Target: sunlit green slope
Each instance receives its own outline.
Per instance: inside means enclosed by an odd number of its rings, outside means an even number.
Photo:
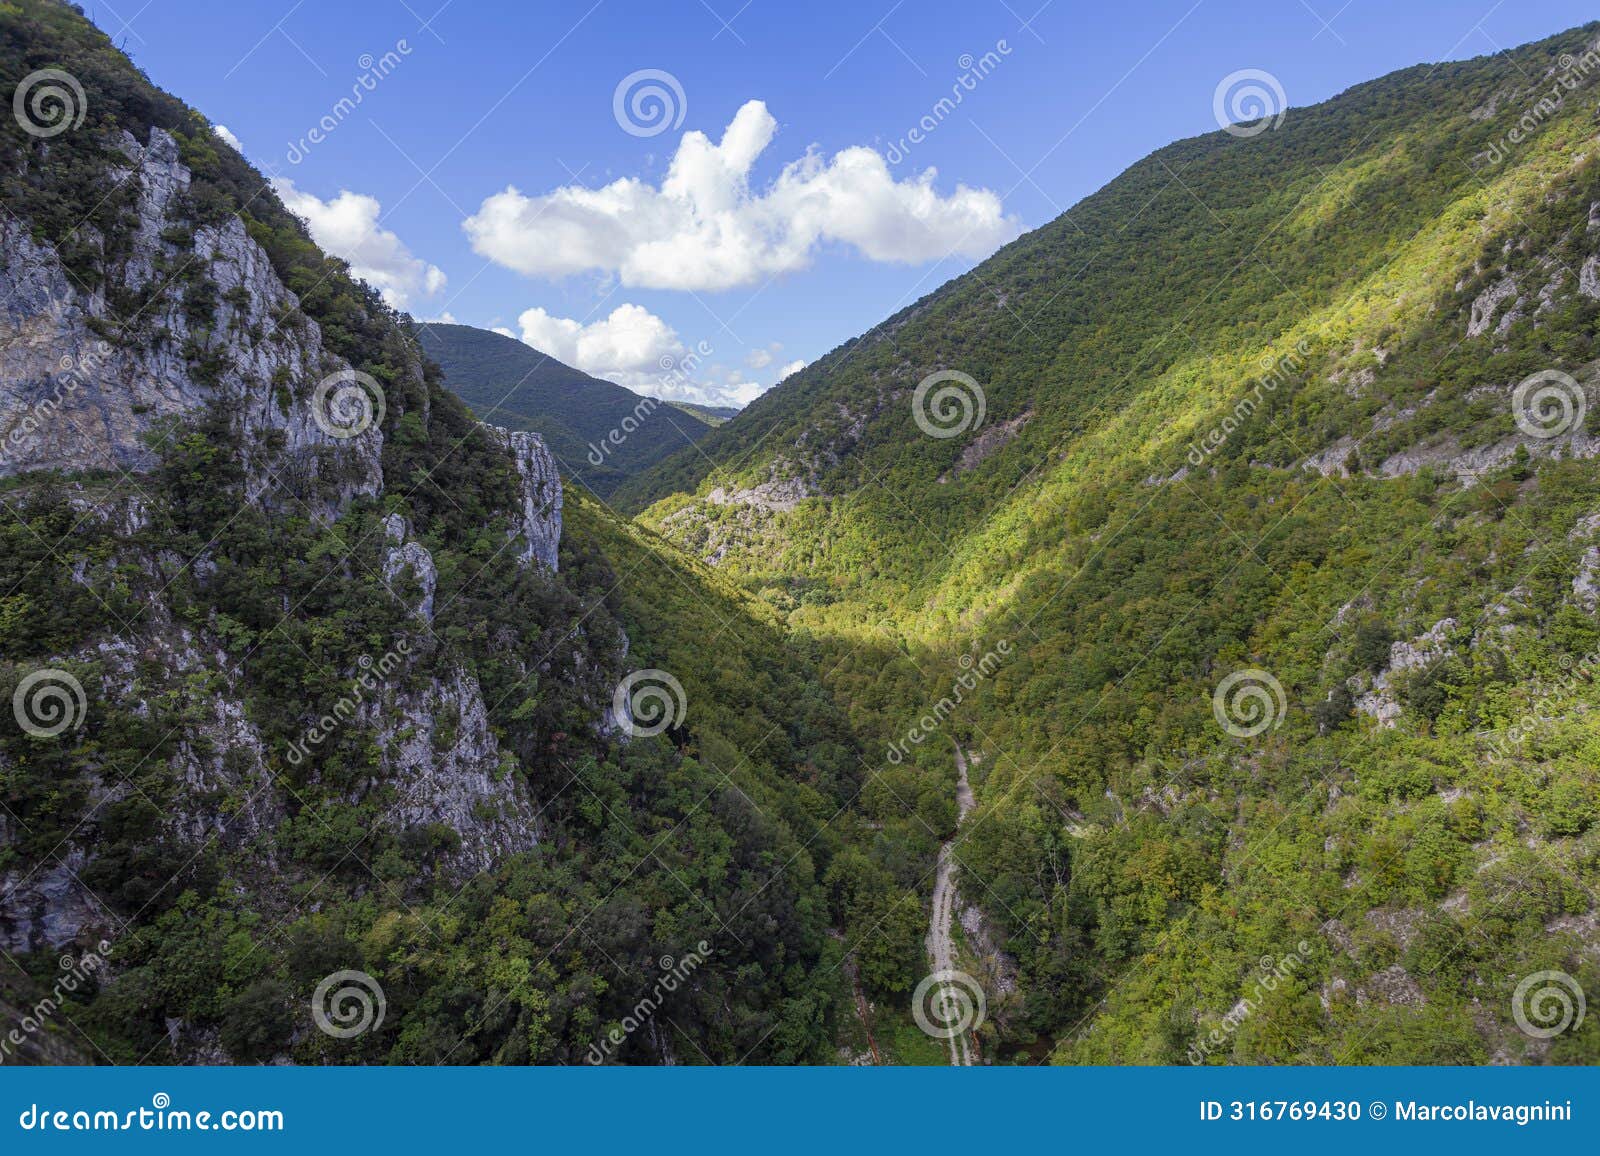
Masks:
[[[1100,1062],[1593,1060],[1600,1052],[1594,1021],[1546,1040],[1518,1030],[1513,1004],[1520,978],[1551,968],[1596,991],[1599,782],[1592,679],[1600,515],[1595,327],[1600,317],[1600,58],[1592,25],[1495,57],[1409,69],[1356,88],[1249,138],[1219,132],[1162,148],[1050,224],[788,380],[702,442],[624,490],[650,525],[744,583],[825,654],[829,680],[870,742],[867,815],[903,835],[873,849],[886,864],[913,847],[913,875],[931,873],[930,838],[904,821],[907,799],[952,792],[951,735],[980,753],[978,807],[957,840],[964,897],[982,906],[1021,967],[1014,993],[992,992],[989,1032],[1002,1054]],[[987,653],[1007,652],[900,765],[887,756]],[[917,385],[939,370],[971,377],[944,424],[915,402]],[[1290,973],[1259,998],[1261,960]]]

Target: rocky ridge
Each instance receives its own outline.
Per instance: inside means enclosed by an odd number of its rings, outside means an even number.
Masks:
[[[0,476],[42,469],[121,472],[147,469],[156,459],[149,440],[167,419],[189,419],[216,404],[227,414],[246,452],[247,496],[261,502],[280,484],[331,514],[358,495],[374,495],[382,488],[382,431],[373,427],[357,437],[337,437],[311,402],[319,380],[351,368],[325,347],[319,325],[299,311],[299,299],[280,282],[266,253],[232,214],[216,225],[193,225],[185,200],[191,178],[172,135],[155,127],[144,146],[125,132],[119,145],[128,165],[111,173],[112,181],[137,187],[127,252],[108,252],[106,277],[92,288],[70,272],[59,253],[14,219],[0,221],[0,440]],[[83,242],[107,252],[107,239],[85,224]]]
[[[187,568],[204,581],[216,567],[204,554],[186,562],[137,541],[155,513],[140,475],[158,463],[161,443],[221,414],[242,459],[242,501],[334,523],[359,500],[384,497],[383,429],[375,422],[354,436],[330,420],[317,384],[333,375],[356,376],[349,363],[333,353],[238,215],[196,226],[188,199],[191,177],[172,135],[155,127],[144,145],[125,132],[118,146],[127,163],[110,177],[134,190],[127,242],[115,249],[97,234],[85,239],[105,254],[107,277],[90,287],[14,216],[0,220],[0,476],[65,475],[83,517],[126,539],[110,563],[138,570],[144,609],[129,626],[49,660],[55,667],[96,670],[88,697],[147,718],[156,695],[177,696],[190,710],[167,763],[177,792],[159,824],[162,837],[197,847],[250,848],[271,869],[275,833],[293,802],[273,769],[297,752],[272,749],[253,719],[238,677],[246,659],[214,631],[185,623],[163,597],[173,578]],[[438,666],[402,648],[348,672],[349,692],[311,723],[299,742],[302,757],[316,735],[348,724],[369,730],[379,757],[372,773],[350,796],[380,799],[383,821],[397,830],[447,830],[441,869],[462,880],[538,843],[536,805],[513,756],[500,747],[478,679],[457,665]],[[92,935],[117,935],[124,924],[80,878],[95,861],[92,814],[138,790],[124,767],[87,768],[91,809],[84,825],[41,863],[0,873],[0,948],[12,954],[61,949]],[[557,570],[563,488],[555,463],[538,435],[483,427],[516,468],[517,498],[509,532],[521,563]],[[400,514],[382,520],[381,581],[408,607],[422,635],[431,635],[439,573],[432,554]],[[30,497],[25,484],[7,508],[25,514]],[[420,381],[423,361],[417,352],[406,369]],[[82,569],[74,577],[88,588],[98,575]],[[0,844],[17,834],[0,818]],[[134,297],[143,301],[135,313],[119,307]],[[91,479],[111,478],[109,494]]]

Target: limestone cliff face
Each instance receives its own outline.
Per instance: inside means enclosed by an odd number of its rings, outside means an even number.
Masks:
[[[470,872],[489,871],[501,857],[530,849],[538,843],[535,805],[519,782],[515,759],[503,753],[489,725],[487,706],[477,679],[459,668],[431,677],[418,692],[398,694],[374,708],[372,720],[384,758],[385,781],[394,797],[385,810],[385,819],[401,830],[440,824],[453,830],[462,842],[453,857],[458,868]]]
[[[348,803],[377,800],[384,825],[397,833],[445,828],[453,834],[453,845],[441,861],[443,871],[459,882],[539,843],[537,809],[514,756],[503,750],[489,723],[489,710],[478,681],[470,672],[409,646],[353,670],[339,699],[316,703],[305,733],[287,748],[266,740],[252,718],[235,676],[240,659],[213,636],[174,622],[158,602],[140,629],[112,636],[69,658],[76,669],[92,664],[102,675],[86,689],[92,699],[149,718],[153,699],[181,702],[188,722],[172,738],[166,773],[175,787],[149,840],[224,851],[253,866],[252,875],[268,892],[279,869],[276,833],[299,798],[277,781],[275,768],[298,763],[303,753],[347,727],[369,734],[377,757],[372,773],[349,793]],[[94,812],[139,790],[123,766],[84,766],[93,808],[82,825],[43,865],[0,872],[0,949],[15,955],[120,935],[124,923],[82,879],[97,856]],[[0,846],[18,837],[0,814]]]
[[[393,592],[396,586],[407,578],[416,584],[418,592],[413,612],[424,622],[431,623],[434,615],[434,604],[437,581],[437,569],[431,553],[422,545],[410,537],[405,520],[397,514],[388,516],[384,523],[385,537],[394,544],[387,549],[383,570],[383,579]]]
[[[556,463],[537,433],[509,430],[485,425],[486,431],[511,454],[518,473],[520,486],[520,511],[519,530],[524,543],[520,557],[525,561],[536,560],[552,570],[558,570],[558,551],[561,529],[562,489]]]
[[[152,703],[182,704],[183,721],[156,761],[172,788],[149,840],[233,855],[265,896],[292,879],[277,842],[301,801],[283,777],[328,726],[358,728],[375,751],[369,770],[344,796],[350,805],[374,803],[382,824],[396,834],[449,831],[435,865],[458,882],[538,843],[537,807],[522,766],[497,738],[479,679],[432,634],[440,572],[419,528],[397,513],[382,519],[374,578],[406,607],[413,645],[375,676],[366,665],[336,672],[350,686],[344,702],[307,701],[299,752],[265,736],[242,678],[255,648],[231,645],[222,626],[195,621],[172,604],[169,584],[183,571],[204,585],[218,568],[208,554],[182,558],[143,537],[161,524],[159,504],[139,478],[160,458],[151,441],[192,429],[202,416],[222,415],[243,468],[242,501],[264,511],[338,523],[361,497],[406,501],[384,489],[382,427],[375,422],[354,436],[320,397],[318,385],[355,370],[332,351],[238,216],[196,227],[187,195],[191,179],[173,136],[155,128],[143,144],[124,133],[114,178],[134,188],[130,234],[113,246],[90,234],[103,275],[89,285],[15,214],[0,214],[0,476],[108,472],[111,488],[68,478],[68,502],[117,542],[114,558],[81,564],[71,578],[89,589],[116,569],[141,609],[93,640],[44,663],[86,672],[86,698],[138,718],[154,718]],[[96,863],[95,813],[138,790],[124,767],[84,764],[74,768],[86,784],[90,809],[67,840],[42,861],[0,872],[0,949],[13,954],[51,950],[124,929],[84,880]],[[497,514],[520,562],[557,570],[563,488],[554,462],[538,435],[484,428],[517,471],[515,506]],[[430,420],[421,352],[403,349],[398,359],[412,418]],[[7,511],[25,516],[30,498],[27,485],[8,496]],[[535,678],[552,677],[549,663],[518,655]],[[334,530],[353,552],[363,543],[340,523]],[[0,814],[0,846],[20,835]],[[358,581],[368,573],[346,557],[345,579]]]
[[[155,697],[180,697],[190,721],[171,737],[171,754],[164,760],[175,791],[158,828],[148,831],[151,842],[164,838],[195,847],[251,848],[252,857],[270,873],[275,861],[270,835],[286,814],[284,794],[273,784],[272,753],[249,714],[232,671],[238,667],[217,641],[173,621],[162,603],[153,602],[141,628],[112,635],[71,656],[75,663],[92,664],[103,673],[98,684],[85,688],[97,702],[114,703],[138,718],[150,718]],[[133,796],[140,790],[126,767],[92,764],[80,768],[89,785],[91,808],[78,829],[43,863],[0,873],[0,948],[12,954],[60,949],[75,943],[120,936],[126,925],[82,878],[96,858],[95,815],[108,805]],[[0,824],[0,846],[17,836]]]
[[[147,439],[163,419],[192,417],[213,404],[223,407],[246,449],[247,497],[258,502],[280,485],[336,508],[359,494],[374,495],[381,487],[382,431],[374,426],[355,437],[340,437],[316,404],[318,383],[351,367],[326,349],[319,329],[276,275],[267,255],[235,215],[215,225],[193,226],[185,198],[191,180],[172,135],[155,128],[144,145],[125,133],[120,144],[128,163],[110,175],[136,188],[132,241],[111,251],[90,225],[81,227],[84,242],[104,252],[104,276],[92,287],[68,269],[55,249],[34,239],[26,223],[6,213],[0,223],[0,476],[41,469],[139,471],[155,461]]]

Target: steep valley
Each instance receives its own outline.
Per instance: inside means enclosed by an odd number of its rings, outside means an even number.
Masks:
[[[1552,1039],[1519,1031],[1514,995],[1525,976],[1553,971],[1600,990],[1600,256],[1600,23],[1492,57],[1408,69],[1357,87],[1255,136],[1221,131],[1163,147],[1066,213],[797,373],[718,426],[661,406],[640,418],[639,460],[585,480],[583,438],[636,404],[559,365],[501,421],[527,355],[412,322],[318,247],[260,172],[69,5],[0,5],[0,76],[67,69],[89,93],[83,126],[50,138],[0,125],[0,699],[0,1002],[24,1010],[50,996],[66,959],[100,959],[20,1058],[37,1063],[780,1064],[1597,1063],[1597,1016]],[[344,1036],[305,1014],[315,991],[362,982],[371,1031]],[[447,338],[456,348],[458,384],[433,359]]]
[[[1596,978],[1594,683],[1595,326],[1600,314],[1595,26],[1494,57],[1411,69],[1355,88],[1260,135],[1212,134],[1163,148],[1058,219],[799,373],[685,453],[622,487],[620,501],[785,614],[793,634],[822,649],[827,678],[878,765],[861,799],[882,840],[914,851],[897,882],[925,895],[936,873],[936,843],[955,829],[949,740],[982,752],[975,810],[953,842],[961,887],[999,927],[1022,972],[1016,993],[989,1004],[994,1039],[1066,1062],[1521,1062],[1594,1058],[1594,1034],[1531,1041],[1512,1023],[1513,988],[1530,972]]]

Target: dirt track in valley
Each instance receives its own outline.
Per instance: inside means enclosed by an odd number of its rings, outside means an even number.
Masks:
[[[959,897],[954,880],[955,861],[953,851],[955,836],[940,846],[933,897],[933,905],[926,945],[934,973],[953,971],[955,958],[952,929]],[[966,759],[958,745],[954,754],[959,774],[957,791],[958,827],[974,807],[975,799],[968,780]],[[972,1066],[973,1058],[966,1031],[948,1040],[952,1066]],[[949,984],[942,984],[932,995],[935,1007],[954,1008],[959,997]]]

